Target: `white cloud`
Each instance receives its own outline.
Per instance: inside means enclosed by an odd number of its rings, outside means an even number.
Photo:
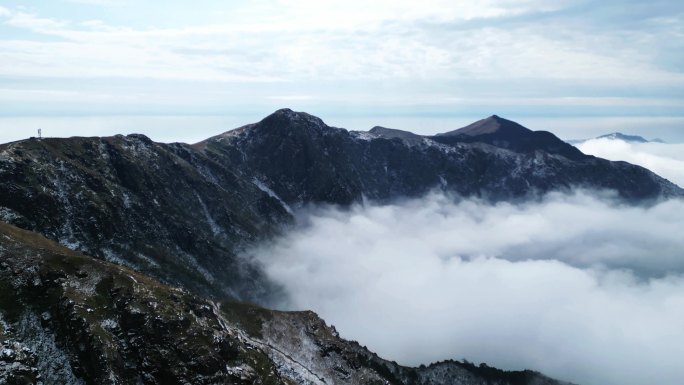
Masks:
[[[10,25],[69,40],[76,49],[63,51],[56,42],[17,42],[23,55],[10,49],[6,51],[6,65],[0,73],[16,75],[8,69],[15,68],[42,76],[96,76],[167,77],[170,71],[165,67],[180,68],[171,75],[180,79],[198,77],[220,80],[256,73],[263,77],[296,80],[345,79],[464,79],[475,77],[490,79],[525,78],[574,79],[641,84],[684,82],[682,75],[655,68],[642,54],[640,60],[633,60],[639,48],[607,51],[595,47],[598,38],[603,48],[624,44],[624,36],[618,34],[599,36],[578,30],[568,30],[562,38],[546,32],[547,25],[542,22],[499,26],[495,23],[478,25],[461,25],[469,20],[485,20],[535,13],[549,7],[546,1],[511,2],[494,0],[476,3],[435,0],[430,2],[398,1],[361,2],[337,1],[281,0],[238,9],[226,15],[226,22],[188,25],[179,20],[177,28],[134,28],[90,22],[80,23],[37,16],[26,12],[13,11],[6,22]],[[224,52],[220,55],[185,55],[183,51],[198,48]],[[108,53],[106,61],[97,59],[103,53]],[[41,52],[50,52],[49,59]]]
[[[644,143],[630,143],[619,140],[601,139],[592,139],[576,145],[582,152],[611,160],[619,161],[625,161],[645,167],[659,175],[668,179],[679,186],[684,186],[684,144]]]
[[[684,353],[684,238],[683,201],[670,201],[648,208],[628,207],[582,193],[571,195],[552,194],[541,202],[519,205],[503,204],[491,205],[469,199],[456,203],[441,195],[384,206],[353,207],[349,212],[326,208],[311,211],[302,217],[302,225],[272,245],[252,251],[272,278],[283,285],[291,297],[290,308],[315,310],[328,321],[336,325],[344,337],[355,339],[388,358],[412,365],[449,358],[466,359],[511,369],[532,368],[553,376],[587,385],[652,383],[678,385],[684,373],[679,361]]]
[[[0,16],[8,17],[5,24],[15,27],[22,28],[43,33],[49,33],[69,27],[69,22],[64,20],[59,20],[51,18],[40,17],[33,14],[19,11],[11,11],[5,8],[4,13],[0,11]]]
[[[90,5],[105,6],[109,7],[110,6],[118,6],[122,5],[122,1],[112,0],[65,0],[70,3],[81,4]]]
[[[150,103],[144,101],[139,108],[153,110],[168,94],[185,95],[188,89],[201,90],[219,85],[235,90],[235,95],[250,93],[254,99],[234,95],[220,102],[226,107],[280,95],[313,95],[311,100],[287,100],[289,107],[305,109],[320,107],[324,112],[372,111],[393,109],[404,116],[412,113],[479,116],[489,114],[567,116],[607,115],[679,116],[682,103],[678,91],[684,84],[684,76],[678,64],[681,29],[644,23],[605,25],[614,16],[625,17],[623,10],[640,10],[638,3],[579,6],[577,0],[557,2],[492,0],[476,2],[436,0],[417,2],[409,0],[368,2],[355,1],[265,0],[235,3],[204,0],[197,5],[173,1],[161,7],[153,2],[124,2],[116,9],[64,3],[65,11],[57,13],[45,7],[4,7],[0,13],[4,28],[12,31],[0,40],[0,76],[9,81],[31,79],[109,81],[100,83],[100,93],[111,94],[121,79],[135,79],[138,92],[151,94]],[[45,114],[45,105],[6,105],[0,113],[36,110]],[[654,14],[677,20],[682,16],[655,6]],[[161,81],[177,81],[175,89],[158,86]],[[255,96],[253,83],[268,84]],[[97,111],[116,111],[103,101]],[[74,102],[63,109],[80,110],[81,104]],[[175,114],[175,105],[167,109]]]

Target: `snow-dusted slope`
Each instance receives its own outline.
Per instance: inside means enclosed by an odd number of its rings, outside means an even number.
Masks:
[[[434,370],[443,364],[425,369],[407,368],[383,360],[357,344],[341,339],[335,331],[311,312],[282,313],[234,302],[217,303],[194,296],[183,290],[169,287],[132,270],[76,253],[38,235],[0,222],[0,384],[118,385],[131,384],[167,385],[182,384],[204,385],[215,384],[323,384],[470,385],[492,383],[514,385],[542,380],[544,384],[559,384],[533,372],[509,372],[479,373],[477,368],[459,363],[448,364],[449,370]]]

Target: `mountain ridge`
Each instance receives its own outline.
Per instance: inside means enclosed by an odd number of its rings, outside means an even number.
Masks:
[[[618,140],[630,143],[665,143],[662,139],[656,138],[651,140],[645,139],[643,136],[626,134],[619,132],[613,132],[607,134],[601,135],[593,138],[587,139],[578,139],[568,140],[567,142],[574,145],[583,143],[589,140],[599,139]]]
[[[455,383],[481,385],[493,378],[510,385],[559,382],[522,371],[510,378],[502,371],[453,362],[436,364],[423,369],[404,368],[376,357],[359,346],[339,339],[334,330],[311,313],[280,313],[224,300],[229,298],[269,305],[283,298],[278,286],[267,280],[260,268],[241,257],[240,250],[284,233],[293,223],[296,207],[314,204],[350,205],[368,199],[380,202],[419,196],[436,189],[459,196],[513,202],[534,199],[552,191],[580,188],[613,189],[628,202],[642,204],[684,194],[683,190],[641,167],[562,151],[553,135],[525,131],[522,140],[492,136],[499,131],[449,136],[423,136],[381,127],[361,133],[328,126],[313,115],[281,109],[259,121],[191,145],[181,143],[159,144],[142,135],[32,139],[0,145],[0,286],[0,308],[4,321],[0,338],[20,350],[27,338],[8,333],[4,324],[18,325],[45,336],[41,320],[46,305],[56,327],[47,338],[66,341],[49,347],[60,357],[61,378],[81,378],[87,383],[103,383],[109,371],[128,382],[138,371],[146,383],[255,383],[259,382],[316,384],[333,377],[332,383],[360,383],[367,373],[382,382],[422,385]],[[31,376],[40,353],[12,356],[22,369],[11,376]],[[151,325],[167,330],[182,330],[190,346],[175,346],[169,335],[159,335]],[[112,335],[113,322],[94,317],[103,312],[117,317],[133,334]],[[168,353],[181,363],[177,368],[164,367],[162,358]],[[244,360],[229,370],[216,363],[227,358]],[[194,315],[189,321],[174,318],[186,305]],[[151,355],[148,361],[125,348],[130,345]],[[30,311],[26,319],[9,317],[18,309]],[[170,286],[183,288],[176,296],[183,305],[175,305]],[[80,341],[86,350],[78,351],[68,341]],[[256,356],[247,353],[249,344],[258,344]],[[168,314],[158,314],[154,303],[162,304]],[[221,343],[237,334],[248,339],[234,339],[226,346]],[[218,329],[219,340],[205,339]],[[191,344],[193,335],[199,338],[197,347]],[[14,299],[6,293],[25,293]],[[120,364],[129,360],[134,370]],[[8,366],[0,364],[0,377]]]
[[[179,143],[159,144],[142,135],[32,139],[0,145],[0,220],[43,234],[69,247],[103,259],[135,268],[167,283],[183,286],[203,295],[227,295],[264,304],[267,293],[277,293],[277,288],[265,284],[259,271],[240,259],[238,250],[279,233],[292,222],[292,211],[306,204],[333,204],[345,206],[368,199],[379,202],[423,195],[435,189],[462,197],[476,197],[493,201],[525,201],[555,190],[569,191],[575,188],[612,189],[625,199],[640,203],[684,194],[683,190],[645,169],[622,162],[613,162],[585,155],[578,159],[544,151],[546,144],[533,150],[499,147],[494,143],[471,141],[461,141],[459,135],[444,143],[436,136],[419,136],[385,128],[363,133],[327,126],[320,118],[283,108],[259,121],[191,145]]]
[[[95,259],[68,249],[37,234],[0,222],[0,301],[0,383],[9,385],[46,384],[78,385],[87,384],[147,384],[151,385],[212,384],[368,384],[422,385],[443,384],[481,385],[493,381],[502,385],[540,384],[564,385],[537,372],[529,371],[503,371],[456,361],[446,361],[416,368],[405,367],[383,359],[357,343],[340,338],[334,327],[328,325],[313,312],[279,312],[230,301],[215,302],[195,296],[182,289],[169,287],[130,269]]]

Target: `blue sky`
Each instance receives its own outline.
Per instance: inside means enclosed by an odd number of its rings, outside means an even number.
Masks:
[[[684,3],[678,0],[633,1],[537,0],[434,1],[380,0],[372,2],[295,0],[211,1],[56,0],[52,1],[3,1],[0,5],[0,140],[9,139],[39,118],[66,117],[101,117],[89,132],[88,126],[43,128],[54,135],[99,135],[98,125],[122,132],[135,129],[161,141],[198,139],[260,118],[282,106],[310,112],[333,124],[361,130],[378,123],[426,133],[455,128],[460,124],[496,113],[516,120],[535,129],[547,129],[566,137],[579,137],[625,127],[644,135],[684,141]],[[185,116],[170,129],[138,127],[145,122],[116,126],[123,116]],[[218,116],[231,117],[207,127],[202,119]],[[573,129],[571,122],[583,122]]]

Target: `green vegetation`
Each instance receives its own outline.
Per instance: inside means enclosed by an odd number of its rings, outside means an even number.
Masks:
[[[254,338],[263,338],[262,331],[262,326],[265,321],[272,319],[273,315],[272,311],[263,308],[249,303],[228,300],[221,303],[220,309],[224,317],[232,323],[236,324],[246,331],[248,335]]]

